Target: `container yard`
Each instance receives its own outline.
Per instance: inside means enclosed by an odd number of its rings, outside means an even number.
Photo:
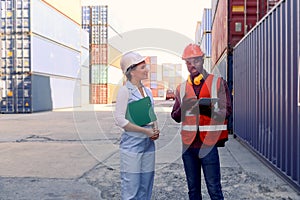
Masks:
[[[138,10],[130,8],[119,16],[110,15],[110,0],[108,5],[89,4],[89,0],[0,0],[1,43],[0,78],[0,150],[0,199],[28,199],[35,194],[36,199],[58,199],[86,198],[87,194],[90,199],[120,199],[119,159],[120,155],[116,147],[120,140],[120,131],[113,119],[117,92],[126,79],[121,70],[120,63],[121,56],[128,51],[165,50],[178,53],[177,57],[181,57],[180,47],[183,43],[192,41],[187,37],[163,26],[151,27],[148,21],[142,15],[136,22]],[[231,95],[233,113],[228,120],[229,140],[220,152],[222,179],[222,187],[225,199],[300,199],[300,3],[296,0],[210,0],[211,8],[202,7],[201,17],[195,21],[194,41],[204,52],[204,69],[223,78],[227,81]],[[160,62],[159,54],[147,55],[148,80],[143,80],[143,84],[151,89],[154,99],[161,136],[157,142],[155,170],[155,184],[152,199],[189,199],[185,178],[179,134],[182,125],[173,121],[170,116],[177,86],[188,78],[183,76],[187,66],[181,63]],[[138,20],[142,21],[142,26],[136,29],[124,31],[119,18],[135,17],[128,22],[139,25]],[[189,10],[184,10],[182,2],[182,20],[186,20],[185,16]],[[209,198],[208,192],[203,186],[203,199]],[[115,21],[117,30],[109,23]],[[161,18],[167,17],[165,9]],[[166,188],[165,183],[174,182]],[[159,16],[158,7],[154,14]],[[169,17],[169,25],[174,22]],[[172,34],[176,35],[176,43],[174,39]],[[174,21],[178,28],[178,20]],[[118,8],[123,4],[119,1]],[[37,113],[42,111],[56,111]]]

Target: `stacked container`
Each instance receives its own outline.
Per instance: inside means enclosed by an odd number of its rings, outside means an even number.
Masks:
[[[245,34],[251,30],[256,24],[279,0],[222,0],[224,1],[216,0],[212,0],[212,65],[214,73],[220,73],[221,76],[228,81],[230,89],[232,89],[232,50],[235,45],[243,38]]]
[[[236,135],[265,162],[289,182],[295,188],[300,192],[300,44],[300,5],[299,1],[282,1],[247,34],[235,47],[233,52],[234,104],[234,130]]]
[[[160,66],[157,65],[157,56],[148,56],[147,60],[146,61],[147,66],[149,69],[148,79],[143,81],[143,83],[145,86],[150,88],[154,97],[158,97],[161,92],[159,91],[163,91],[164,86],[161,80],[160,74],[158,73]]]
[[[2,95],[1,100],[1,113],[21,113],[48,110],[70,107],[80,106],[80,93],[74,91],[80,91],[80,87],[77,83],[81,81],[78,73],[80,69],[81,36],[79,24],[56,7],[39,0],[1,0],[1,78]],[[73,13],[80,11],[80,7],[74,7]],[[68,0],[64,4],[74,4],[74,1]]]
[[[82,28],[89,32],[89,39],[90,63],[90,104],[108,104],[108,23],[107,19],[108,15],[108,6],[82,6]]]
[[[174,90],[175,92],[176,87],[184,81],[186,77],[182,77],[182,65],[180,64],[167,63],[163,63],[162,66],[162,73],[163,81],[165,86],[165,90],[170,89]]]
[[[212,23],[212,14],[211,16],[212,11],[211,9],[205,8],[203,11],[203,15],[201,23],[199,21],[197,25],[195,40],[196,42],[196,44],[198,44],[204,53],[205,54],[204,59],[204,67],[209,73],[211,70],[211,51],[212,35],[211,31]]]

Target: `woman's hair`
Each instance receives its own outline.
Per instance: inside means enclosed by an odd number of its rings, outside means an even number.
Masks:
[[[135,70],[137,66],[137,64],[135,65],[133,65],[129,67],[125,73],[126,78],[130,81],[132,77],[130,72]]]
[[[128,68],[125,73],[126,78],[130,81],[132,77],[130,72],[135,70],[138,65],[142,63],[145,63],[145,61],[142,61],[142,62],[132,65],[129,67]]]

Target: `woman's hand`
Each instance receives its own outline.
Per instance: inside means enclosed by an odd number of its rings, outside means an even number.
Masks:
[[[154,128],[150,129],[148,128],[144,128],[146,129],[145,133],[151,140],[155,140],[158,139],[160,132],[159,130]]]
[[[160,131],[158,129],[154,128],[153,129],[154,135],[150,137],[151,141],[152,139],[153,141],[158,139],[159,137]]]

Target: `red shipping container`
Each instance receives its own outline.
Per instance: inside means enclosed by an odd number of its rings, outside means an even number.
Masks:
[[[220,0],[216,9],[215,16],[212,27],[212,63],[215,64],[220,56],[227,48],[228,35],[227,33],[228,27],[227,29],[228,23],[227,25],[228,17],[228,11],[227,13],[228,1],[226,0],[222,0],[221,2]]]
[[[225,52],[231,53],[233,48],[256,24],[275,4],[279,2],[279,0],[223,0],[219,0],[217,4],[213,22],[212,27],[212,67],[216,64],[223,54]]]
[[[92,84],[91,83],[90,88],[91,89],[90,96],[91,94],[90,99],[91,104],[107,104],[108,102],[108,85],[106,84]]]
[[[90,47],[90,65],[102,64],[107,65],[108,63],[108,48],[107,44],[91,44]]]

